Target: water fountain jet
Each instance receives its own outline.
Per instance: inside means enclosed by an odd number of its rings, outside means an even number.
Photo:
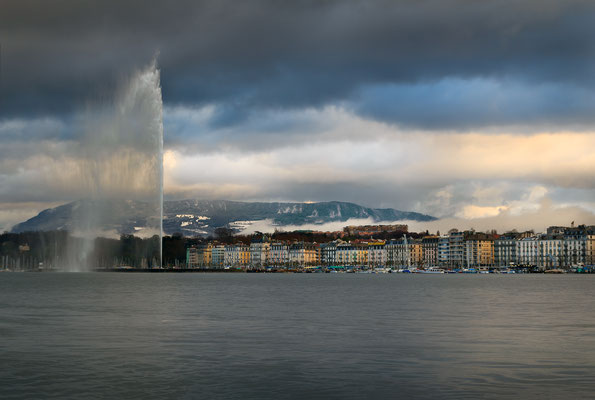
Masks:
[[[79,239],[69,252],[67,270],[87,271],[93,268],[96,256],[94,246],[95,238],[102,236],[117,236],[120,232],[102,232],[103,223],[122,202],[144,209],[144,221],[141,217],[135,230],[135,236],[148,237],[159,235],[158,257],[146,256],[147,267],[162,267],[163,211],[163,109],[159,70],[155,59],[148,67],[136,72],[124,83],[111,104],[91,107],[78,118],[82,135],[75,147],[70,170],[66,174],[86,195],[86,199],[76,202],[71,224],[73,233]]]

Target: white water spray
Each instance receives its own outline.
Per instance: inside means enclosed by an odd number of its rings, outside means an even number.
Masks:
[[[160,119],[158,136],[159,136],[158,160],[159,166],[159,186],[160,184],[159,193],[159,208],[160,212],[159,225],[159,244],[160,248],[159,255],[159,267],[163,268],[163,210],[164,192],[163,188],[164,174],[164,166],[163,162],[164,152],[163,119],[163,108],[162,95],[160,83],[160,72],[155,65],[153,68],[157,73],[159,105],[159,119]]]
[[[145,266],[162,267],[163,212],[163,109],[159,70],[154,60],[151,65],[133,74],[121,88],[112,103],[92,107],[79,118],[83,138],[78,143],[70,160],[69,169],[60,175],[67,185],[79,185],[86,195],[86,200],[79,202],[73,216],[73,232],[82,242],[77,242],[69,253],[68,270],[89,270],[96,260],[90,258],[98,256],[93,245],[97,236],[106,236],[102,229],[106,221],[118,214],[114,208],[126,202],[140,208],[139,229],[135,236],[148,237],[158,235],[159,241],[157,261],[148,256]]]

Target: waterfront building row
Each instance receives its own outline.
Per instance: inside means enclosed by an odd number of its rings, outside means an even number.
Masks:
[[[427,235],[420,239],[404,236],[400,239],[391,241],[361,240],[346,243],[340,239],[322,244],[303,242],[275,242],[264,236],[253,239],[249,245],[242,244],[228,245],[209,243],[187,248],[187,265],[191,268],[212,267],[216,268],[237,267],[263,268],[268,266],[281,267],[303,267],[311,265],[415,268],[440,267],[451,269],[486,267],[532,266],[547,269],[591,265],[595,264],[595,227],[582,227],[576,228],[549,227],[547,233],[541,234],[512,232],[502,235],[452,230],[443,235]]]

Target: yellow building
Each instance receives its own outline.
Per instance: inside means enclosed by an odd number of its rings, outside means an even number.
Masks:
[[[355,245],[356,253],[356,264],[359,265],[366,265],[368,262],[368,245],[366,244],[357,244]]]
[[[297,242],[289,245],[289,263],[293,266],[297,266],[316,265],[318,261],[318,254],[317,247],[314,243]]]
[[[224,264],[226,266],[240,267],[249,265],[250,261],[250,250],[248,246],[242,244],[226,245],[225,247]]]
[[[488,239],[479,234],[475,235],[472,235],[466,238],[465,243],[464,263],[471,267],[475,267],[479,266],[484,267],[494,266],[494,244],[493,240]]]
[[[587,235],[586,250],[586,255],[585,264],[591,266],[595,265],[595,235]]]
[[[409,249],[411,260],[412,265],[418,266],[422,265],[424,260],[423,255],[423,246],[420,240],[412,240],[412,241],[409,245]]]
[[[242,266],[246,266],[250,264],[251,262],[250,254],[250,250],[249,246],[242,245],[241,247],[240,245],[238,251],[239,255],[240,265]]]
[[[305,264],[308,265],[315,265],[319,264],[320,257],[319,256],[318,246],[315,244],[307,244],[305,247],[305,252],[304,256]]]
[[[192,268],[205,267],[210,266],[212,261],[212,243],[196,246],[191,247],[187,249],[187,258],[186,262],[188,268]]]
[[[337,245],[336,252],[336,263],[339,265],[347,265],[351,266],[362,265],[366,265],[368,260],[368,248],[367,244],[353,243],[342,243]]]
[[[200,248],[199,249],[199,254],[198,258],[200,267],[201,266],[205,266],[203,267],[210,266],[212,263],[212,253],[213,245],[210,243]]]
[[[483,240],[485,241],[480,241],[479,245],[480,249],[480,264],[486,266],[492,266],[494,263],[494,242],[491,240]]]

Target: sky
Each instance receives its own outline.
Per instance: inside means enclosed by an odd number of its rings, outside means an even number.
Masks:
[[[41,210],[86,196],[84,177],[72,173],[72,151],[88,143],[90,126],[117,113],[123,90],[130,90],[130,80],[156,60],[161,74],[165,147],[164,172],[166,199],[199,198],[255,201],[348,201],[371,207],[388,207],[430,214],[455,227],[485,229],[542,229],[550,224],[595,223],[595,23],[595,5],[592,1],[352,0],[299,1],[247,0],[168,1],[148,6],[145,1],[3,0],[0,16],[0,231],[28,218]]]

